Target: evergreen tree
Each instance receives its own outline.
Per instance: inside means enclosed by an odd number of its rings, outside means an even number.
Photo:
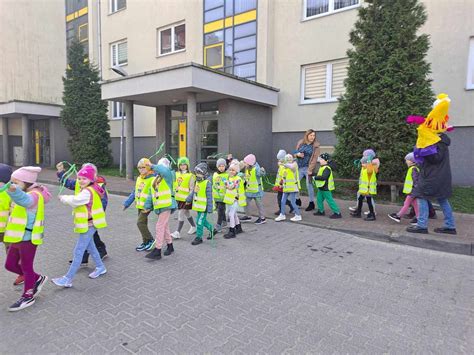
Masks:
[[[110,128],[107,113],[107,102],[101,99],[101,91],[98,70],[90,64],[81,44],[76,40],[71,45],[68,51],[68,65],[66,69],[66,75],[63,79],[64,88],[63,97],[64,107],[61,113],[61,120],[69,134],[68,146],[71,152],[73,160],[76,164],[82,164],[89,161],[100,167],[109,166],[112,161],[109,147],[110,141]]]
[[[411,114],[425,116],[430,110],[434,95],[431,88],[430,65],[425,59],[429,46],[429,36],[418,33],[427,17],[424,7],[418,0],[365,0],[366,5],[359,9],[358,19],[350,35],[350,43],[354,47],[347,52],[349,59],[348,77],[345,82],[346,92],[341,98],[334,118],[336,135],[338,139],[335,156],[339,164],[339,171],[342,176],[357,176],[359,170],[352,162],[361,157],[363,150],[370,148],[374,149],[381,161],[380,178],[387,181],[402,181],[406,170],[403,157],[412,150],[416,139],[416,128],[405,123],[405,117]]]

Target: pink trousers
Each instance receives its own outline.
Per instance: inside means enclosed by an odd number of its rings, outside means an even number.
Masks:
[[[416,217],[418,217],[418,204],[416,200],[417,199],[410,195],[407,195],[405,199],[403,207],[400,210],[397,215],[400,217],[403,217],[408,212],[410,205],[413,206],[415,213]]]
[[[156,226],[156,235],[155,239],[156,241],[155,248],[158,249],[162,249],[163,244],[164,240],[168,244],[172,243],[172,240],[170,232],[169,224],[169,220],[171,213],[172,212],[168,210],[168,211],[161,212],[158,216],[158,220]]]

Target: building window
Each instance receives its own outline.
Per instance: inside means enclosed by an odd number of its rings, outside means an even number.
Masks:
[[[160,29],[158,29],[158,55],[163,55],[177,52],[185,50],[185,43],[186,35],[185,24],[179,24]]]
[[[79,26],[78,29],[78,38],[80,42],[83,42],[88,40],[88,23],[86,23],[84,24]]]
[[[203,119],[200,123],[201,128],[200,131],[200,156],[198,157],[200,161],[211,162],[215,162],[218,151],[218,119]],[[209,165],[214,165],[213,163]]]
[[[470,90],[474,90],[474,37],[470,37],[469,47],[468,68],[467,74],[467,78],[466,89]]]
[[[126,0],[110,0],[109,3],[109,5],[110,13],[114,13],[118,11],[126,8]]]
[[[128,62],[127,41],[123,41],[111,44],[111,65],[112,67],[117,66],[122,66],[128,64]]]
[[[204,65],[216,69],[248,79],[255,80],[256,76],[257,20],[257,0],[204,0]]]
[[[301,73],[301,103],[303,104],[331,102],[335,102],[344,92],[344,81],[347,76],[348,59],[343,59],[331,62],[319,63],[303,66]]]
[[[122,116],[125,120],[125,110],[124,105],[122,102],[114,101],[112,103],[112,112],[111,119],[115,120],[118,119],[122,119]]]
[[[359,6],[361,1],[359,0],[304,0],[304,19],[308,19],[329,14],[336,12],[347,10],[355,8]]]

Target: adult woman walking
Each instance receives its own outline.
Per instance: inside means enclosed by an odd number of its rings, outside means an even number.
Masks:
[[[303,177],[306,177],[306,184],[309,197],[309,206],[304,210],[310,211],[315,209],[314,198],[314,189],[312,183],[312,176],[316,167],[318,157],[320,153],[320,144],[316,137],[316,131],[310,129],[305,132],[304,138],[298,141],[294,154],[297,159],[299,177],[300,181]],[[296,202],[301,207],[301,200],[299,197]]]

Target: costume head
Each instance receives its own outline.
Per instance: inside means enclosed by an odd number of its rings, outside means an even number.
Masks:
[[[164,166],[168,168],[170,168],[171,163],[170,162],[167,158],[162,158],[158,161],[158,165],[160,165]]]
[[[87,179],[93,182],[96,180],[96,172],[93,167],[89,166],[83,166],[85,167],[81,168],[77,174],[78,177],[82,177]]]
[[[254,166],[256,163],[256,158],[254,154],[251,154],[247,155],[244,159],[245,164],[249,165],[250,166]]]
[[[433,103],[433,107],[432,109],[426,118],[419,116],[408,116],[406,120],[411,124],[418,124],[418,136],[416,144],[416,148],[423,149],[438,143],[441,139],[438,135],[447,131],[451,131],[452,127],[448,126],[449,117],[448,113],[451,101],[446,93],[442,93],[437,96],[437,100]]]
[[[405,160],[408,161],[415,163],[416,162],[414,153],[412,152],[408,153],[405,157]]]
[[[1,164],[0,162],[0,182],[7,183],[10,181],[11,177],[13,171],[11,166],[5,164]]]
[[[279,161],[283,161],[285,158],[286,154],[287,154],[285,150],[279,150],[279,152],[277,154],[277,158]]]
[[[240,166],[238,162],[236,163],[231,163],[229,167],[229,171],[234,171],[237,175],[240,171]]]
[[[189,170],[189,159],[186,157],[180,157],[178,160],[178,168],[181,169],[180,167],[181,165],[185,165],[187,166],[187,170]]]
[[[219,158],[216,163],[216,167],[218,168],[220,166],[226,166],[226,160],[222,158]]]
[[[146,168],[148,171],[151,170],[151,161],[147,158],[142,158],[138,161],[137,166],[137,168]]]
[[[292,163],[294,160],[294,158],[292,154],[286,154],[285,157],[285,161],[288,163]]]
[[[18,169],[11,174],[11,178],[14,179],[18,180],[25,183],[29,183],[33,184],[36,183],[38,176],[41,171],[41,167],[26,166],[28,167],[22,167]]]
[[[198,163],[194,169],[194,172],[198,181],[201,181],[207,178],[208,176],[208,167],[206,163]]]
[[[319,155],[318,160],[319,163],[326,164],[330,161],[331,158],[329,154],[327,153],[323,153]]]

